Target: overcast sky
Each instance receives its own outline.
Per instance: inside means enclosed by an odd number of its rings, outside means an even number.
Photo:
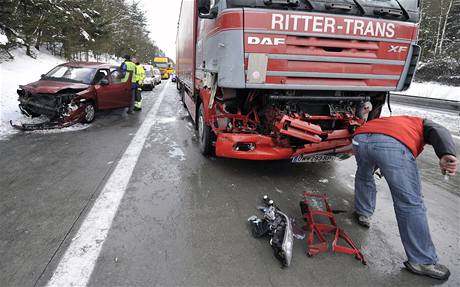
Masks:
[[[151,34],[150,35],[153,40],[155,40],[160,49],[166,52],[166,55],[174,60],[176,56],[175,47],[176,34],[178,18],[180,10],[181,0],[139,0],[146,12],[146,16],[148,20]]]

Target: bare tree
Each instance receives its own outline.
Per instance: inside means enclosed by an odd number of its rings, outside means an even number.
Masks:
[[[442,54],[443,50],[443,45],[445,38],[447,25],[449,17],[450,11],[451,11],[454,0],[450,0],[449,6],[448,6],[446,14],[444,19],[444,23],[442,31],[442,33],[439,45],[439,54]]]

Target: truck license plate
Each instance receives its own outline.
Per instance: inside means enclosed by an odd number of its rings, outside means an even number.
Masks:
[[[338,161],[346,159],[352,156],[349,154],[338,154],[336,155],[301,155],[291,158],[291,162],[294,163],[298,163],[317,162],[325,162]]]

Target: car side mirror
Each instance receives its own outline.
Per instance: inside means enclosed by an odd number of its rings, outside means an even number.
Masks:
[[[45,76],[47,75],[43,74],[39,77],[41,77],[41,79],[45,78]]]
[[[103,79],[100,81],[100,85],[104,86],[109,85],[109,81],[107,79]]]
[[[215,6],[211,8],[211,1],[209,0],[198,0],[198,14],[199,18],[208,19],[214,19],[217,17],[218,11],[218,7],[216,4]]]

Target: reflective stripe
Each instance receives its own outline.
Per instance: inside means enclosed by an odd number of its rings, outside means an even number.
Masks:
[[[267,71],[267,76],[293,77],[304,78],[322,78],[345,79],[367,79],[390,80],[399,80],[401,75],[381,75],[363,74],[341,73],[330,73],[308,72],[297,72],[275,71]]]
[[[129,77],[129,73],[127,72],[131,72],[133,76],[132,81],[134,84],[136,70],[136,66],[133,62],[129,61],[125,61],[124,63],[126,66],[126,72],[124,78],[123,77],[122,82],[127,82]]]
[[[145,78],[145,72],[144,68],[140,65],[136,65],[136,82],[141,83],[139,84],[143,84],[143,82]]]
[[[295,55],[283,54],[267,54],[269,59],[278,60],[304,61],[319,62],[325,62],[346,63],[369,64],[375,64],[396,65],[404,65],[406,61],[392,60],[380,59],[358,58],[353,58],[322,56]],[[250,53],[246,53],[245,56],[247,59]]]

